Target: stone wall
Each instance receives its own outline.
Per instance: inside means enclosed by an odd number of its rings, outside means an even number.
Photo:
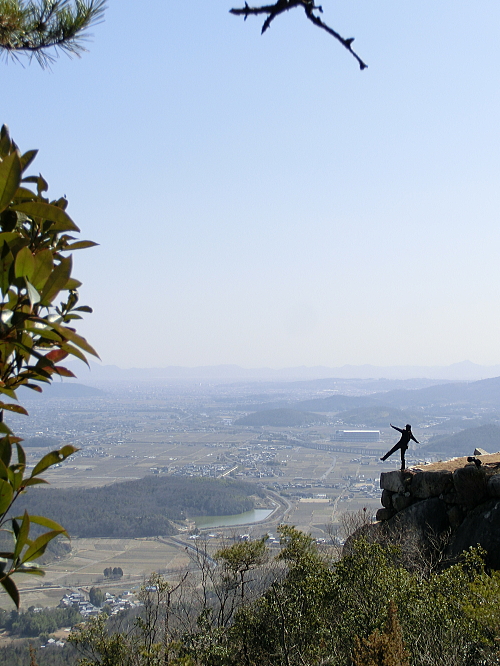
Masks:
[[[451,561],[457,558],[463,550],[479,544],[487,551],[487,565],[500,570],[500,454],[486,455],[476,455],[470,459],[458,458],[429,465],[416,467],[402,471],[397,470],[382,473],[380,479],[382,508],[377,511],[375,524],[362,529],[362,533],[373,541],[392,540],[402,547],[425,550],[441,540],[441,544],[446,540],[446,556]]]

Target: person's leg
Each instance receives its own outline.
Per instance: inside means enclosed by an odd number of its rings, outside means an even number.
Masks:
[[[383,461],[384,461],[397,451],[399,447],[399,443],[398,443],[388,452],[380,459]]]
[[[405,454],[406,452],[408,447],[402,446],[401,449],[401,470],[407,469],[406,468],[405,458]]]

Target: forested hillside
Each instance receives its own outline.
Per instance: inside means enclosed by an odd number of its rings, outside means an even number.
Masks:
[[[240,481],[167,476],[157,476],[95,488],[77,488],[71,489],[35,488],[28,494],[20,499],[16,505],[16,512],[20,513],[25,507],[31,514],[42,514],[63,524],[71,536],[88,537],[138,537],[173,534],[175,530],[170,521],[209,515],[225,515],[236,514],[252,509],[254,505],[251,496],[262,492],[255,485]]]

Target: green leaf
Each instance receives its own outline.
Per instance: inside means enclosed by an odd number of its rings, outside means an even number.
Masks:
[[[26,463],[26,455],[24,450],[22,446],[18,443],[16,443],[16,445],[18,460],[19,465],[25,467]]]
[[[27,479],[24,479],[23,482],[22,486],[26,488],[30,486],[41,484],[48,484],[50,483],[45,480],[40,478],[31,478]]]
[[[43,577],[45,574],[44,570],[38,567],[37,567],[35,563],[31,563],[27,566],[23,564],[16,570],[16,573],[23,574],[35,575]]]
[[[30,522],[43,526],[50,530],[57,531],[61,534],[69,539],[69,536],[66,530],[61,525],[54,521],[50,519],[43,516],[33,515],[29,515]]]
[[[71,256],[61,260],[60,264],[56,266],[48,278],[43,288],[41,295],[41,304],[46,306],[50,304],[60,291],[65,288],[70,277],[72,268],[72,259]]]
[[[35,266],[35,262],[34,257],[31,251],[28,247],[23,247],[17,254],[15,261],[15,278],[24,277],[31,279],[34,272]]]
[[[61,348],[68,352],[70,354],[78,358],[88,365],[90,365],[89,364],[84,354],[76,347],[68,343],[64,343],[66,344],[61,345]]]
[[[19,593],[15,584],[9,575],[4,577],[0,579],[0,583],[15,604],[17,608],[19,608],[20,602],[20,598]]]
[[[36,476],[48,468],[61,462],[74,453],[79,450],[79,449],[71,445],[66,445],[58,450],[53,451],[43,457],[37,464],[32,472],[31,477],[32,478]]]
[[[22,562],[23,564],[39,557],[44,554],[46,548],[49,542],[61,534],[61,530],[54,530],[45,533],[36,538],[28,548],[23,555]]]
[[[67,282],[64,288],[66,290],[74,291],[81,287],[82,283],[74,278],[70,278]]]
[[[10,464],[11,459],[12,455],[12,444],[9,435],[0,439],[0,458],[7,469]]]
[[[62,337],[50,328],[46,327],[42,328],[38,328],[30,326],[26,326],[25,330],[29,333],[35,335],[39,336],[46,339],[58,342],[62,342]]]
[[[22,520],[19,531],[17,535],[16,542],[14,550],[14,560],[18,559],[23,549],[27,542],[29,536],[30,524],[30,518],[27,512],[25,510]]]
[[[65,247],[62,251],[65,251],[83,249],[98,246],[98,243],[92,241],[88,241],[84,240],[86,241],[79,241],[69,245]]]
[[[32,284],[38,289],[43,288],[53,269],[53,258],[52,251],[48,249],[45,249],[35,254],[35,269],[31,278]]]
[[[5,433],[3,434],[9,435],[13,434],[9,427],[3,422],[0,422],[0,433]]]
[[[14,196],[16,191],[19,186],[21,178],[21,162],[17,152],[14,152],[4,158],[0,164],[0,212],[4,210],[8,207]]]
[[[38,152],[38,150],[29,150],[22,155],[20,159],[22,171],[25,171],[26,169],[32,162],[35,158]]]
[[[17,397],[14,390],[7,388],[3,386],[0,386],[0,393],[4,394],[13,399],[17,399]]]
[[[38,217],[52,222],[51,231],[80,231],[65,211],[58,207],[50,204],[33,201],[13,205],[11,209],[22,212],[31,217]]]
[[[74,311],[79,311],[88,313],[92,313],[93,311],[91,307],[87,306],[80,306],[75,308],[74,307]]]
[[[13,489],[9,482],[3,479],[0,479],[0,515],[4,514],[7,510],[12,502],[13,496]]]
[[[27,286],[28,296],[30,301],[31,307],[36,304],[40,302],[41,298],[40,294],[39,293],[36,289],[29,281],[26,277],[25,279],[26,285]]]
[[[31,200],[36,199],[36,194],[29,189],[21,186],[17,188],[14,198],[14,202],[15,200],[16,202],[20,199],[26,200],[24,199]]]
[[[88,342],[81,336],[71,329],[57,324],[51,324],[54,329],[62,336],[82,349],[86,352],[91,354],[99,358],[98,354]]]

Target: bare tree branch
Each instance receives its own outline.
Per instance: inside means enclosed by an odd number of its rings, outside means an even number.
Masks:
[[[278,15],[297,7],[303,7],[307,18],[315,25],[330,34],[346,48],[357,61],[361,70],[367,68],[367,65],[352,48],[353,38],[344,38],[336,31],[327,25],[315,12],[323,13],[322,7],[314,5],[314,0],[277,0],[275,4],[271,5],[265,5],[258,7],[251,7],[245,2],[244,8],[234,8],[229,11],[235,15],[243,15],[245,20],[250,15],[259,15],[263,14],[267,15],[260,34],[262,34],[270,27],[271,23]]]

